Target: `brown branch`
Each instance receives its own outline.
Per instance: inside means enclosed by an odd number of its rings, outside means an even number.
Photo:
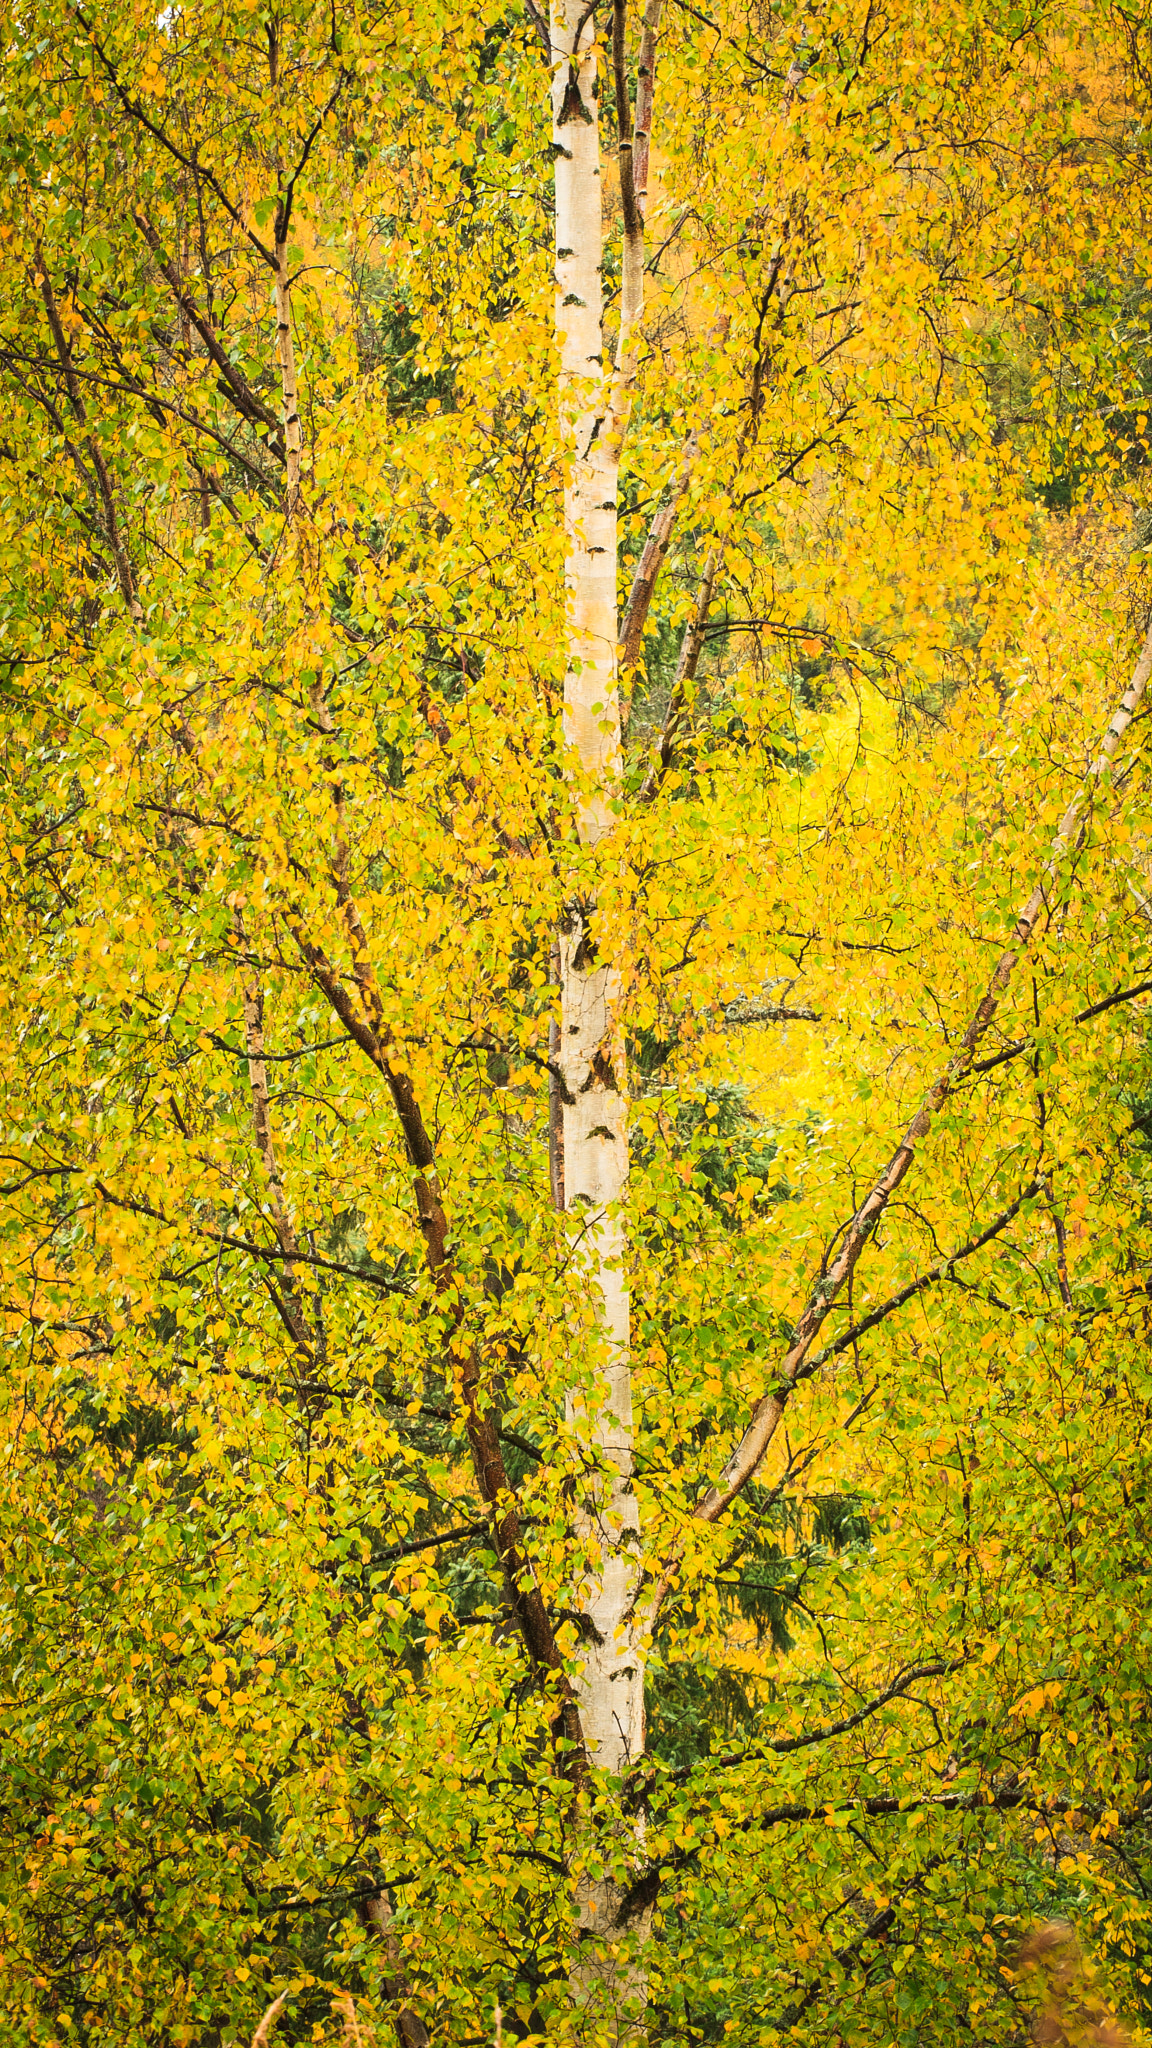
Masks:
[[[232,499],[211,468],[198,462],[190,450],[184,450],[186,457],[199,483],[202,501],[206,516],[207,502],[205,492],[217,499],[246,539],[257,559],[267,568],[268,556],[251,521],[245,520],[237,509]]]
[[[90,370],[77,370],[73,363],[73,372],[78,384],[82,382],[121,395],[139,398],[159,422],[166,425],[167,414],[214,440],[254,481],[271,495],[275,495],[275,480],[266,474],[221,431],[199,416],[194,409],[181,406],[162,394],[148,388],[126,368],[122,368],[122,382]],[[10,351],[4,351],[4,358],[10,369],[15,361],[25,360],[38,369],[44,367],[38,359],[21,359]]]
[[[962,1667],[967,1659],[960,1657],[950,1660],[941,1660],[914,1667],[900,1676],[883,1692],[852,1713],[838,1721],[795,1737],[773,1739],[763,1746],[772,1754],[787,1754],[835,1738],[856,1728],[886,1705],[903,1696],[911,1685],[927,1678],[950,1675]]]
[[[688,439],[676,477],[653,518],[644,548],[636,565],[620,634],[622,671],[636,667],[651,602],[675,525],[681,501],[691,479],[700,451],[700,434],[694,428]]]
[[[653,113],[657,51],[663,0],[647,0],[639,50],[632,155],[632,169],[635,204],[641,223],[645,219],[646,211],[652,117]]]
[[[449,1225],[435,1171],[435,1154],[409,1076],[394,1068],[389,1057],[392,1038],[368,963],[366,942],[357,964],[357,977],[377,1021],[371,1023],[362,1013],[321,949],[313,944],[297,924],[290,922],[290,930],[316,983],[351,1036],[371,1060],[388,1085],[414,1172],[414,1189],[427,1266],[451,1320],[455,1379],[480,1494],[491,1511],[493,1540],[502,1567],[509,1602],[530,1660],[540,1675],[555,1684],[559,1703],[552,1724],[554,1741],[565,1740],[571,1747],[560,1763],[565,1776],[582,1778],[588,1768],[577,1706],[535,1573],[524,1547],[518,1492],[506,1473],[498,1429],[491,1412],[481,1405],[482,1360],[466,1329],[464,1307],[449,1244]]]
[[[524,0],[530,21],[547,59],[551,62],[552,50],[550,28],[545,14],[534,0]]]
[[[268,2048],[275,2021],[287,2002],[290,1990],[286,1988],[267,2008],[260,2021],[252,2040],[251,2048]]]
[[[1146,981],[1129,988],[1118,991],[1078,1012],[1071,1021],[1075,1023],[1084,1023],[1118,1005],[1152,992],[1152,981]],[[986,1073],[1016,1057],[1027,1048],[1029,1041],[1022,1039],[1012,1042],[998,1053],[978,1062],[974,1062],[970,1070],[973,1075]]]
[[[751,1749],[744,1749],[709,1757],[707,1768],[728,1768],[762,1761],[767,1754],[789,1754],[836,1738],[855,1729],[888,1704],[904,1696],[910,1686],[923,1679],[949,1675],[963,1667],[966,1658],[958,1657],[914,1666],[902,1673],[881,1693],[841,1720],[794,1737],[772,1739]],[[698,1773],[699,1765],[690,1764],[658,1775],[650,1770],[644,1774],[642,1786],[631,1796],[638,1805],[661,1783],[687,1783]]]
[[[1094,791],[1100,786],[1137,711],[1152,671],[1152,630],[1150,626],[1129,685],[1106,730],[1099,755],[1065,811],[1041,876],[1017,916],[1011,941],[998,960],[988,984],[948,1064],[930,1088],[895,1149],[846,1229],[839,1253],[818,1278],[799,1317],[775,1380],[756,1402],[750,1422],[718,1480],[695,1506],[693,1519],[711,1524],[723,1514],[755,1475],[774,1436],[816,1334],[849,1279],[889,1203],[909,1171],[941,1107],[972,1068],[977,1047],[992,1022],[1015,967],[1029,946],[1063,859],[1081,841],[1086,822],[1083,813]],[[664,1560],[649,1608],[649,1626],[653,1625],[669,1586],[678,1559],[675,1552]]]
[[[975,1253],[999,1235],[1017,1215],[1025,1202],[1043,1190],[1045,1183],[1044,1178],[1035,1178],[1023,1189],[1012,1204],[992,1221],[984,1231],[938,1261],[808,1359],[797,1372],[795,1383],[813,1376],[821,1367],[917,1295],[948,1276],[954,1266]]]
[[[817,1804],[786,1802],[750,1814],[735,1824],[740,1833],[749,1833],[783,1825],[832,1824],[838,1816],[873,1818],[891,1817],[915,1811],[966,1814],[1023,1812],[1043,1817],[1083,1816],[1099,1823],[1115,1811],[1106,1805],[1065,1796],[1038,1797],[1031,1794],[1027,1784],[1014,1783],[997,1790],[906,1795],[877,1795]],[[617,1917],[623,1925],[654,1902],[664,1878],[691,1863],[706,1850],[717,1846],[720,1837],[709,1831],[698,1840],[666,1855],[659,1866],[646,1871],[626,1893]],[[1152,1801],[1145,1801],[1124,1814],[1117,1814],[1113,1825],[1119,1833],[1147,1824]]]
[[[613,0],[612,41],[612,57],[616,107],[618,143],[618,161],[625,242],[629,243],[642,236],[643,222],[637,206],[633,172],[633,134],[631,100],[627,77],[626,29],[627,25],[627,0]]]
[[[998,1791],[926,1794],[919,1797],[879,1795],[827,1805],[784,1804],[769,1808],[739,1825],[749,1831],[778,1825],[814,1821],[826,1822],[829,1815],[859,1813],[873,1818],[914,1811],[932,1811],[969,1813],[1022,1811],[1061,1817],[1077,1813],[1097,1821],[1114,1810],[1107,1806],[1066,1796],[1030,1797],[1027,1786],[1014,1785]],[[1124,1830],[1147,1822],[1149,1808],[1146,1804],[1116,1818],[1118,1829]]]
[[[383,1292],[407,1294],[408,1290],[402,1285],[352,1266],[297,1249],[291,1256],[292,1262],[358,1280]],[[201,1222],[192,1221],[192,1227],[198,1235],[225,1249],[240,1251],[267,1263],[282,1264],[287,1256],[282,1248],[273,1249],[229,1232],[221,1231]],[[102,1181],[94,1183],[100,1197],[110,1205],[154,1220],[169,1228],[176,1228],[173,1220],[165,1211],[153,1204],[114,1194]],[[0,1193],[15,1193],[32,1178],[78,1174],[83,1168],[57,1166],[43,1169],[36,1175],[29,1175],[25,1181],[0,1188]]]
[[[97,35],[92,24],[73,0],[71,11],[87,35],[117,97],[127,113],[137,122],[184,168],[192,173],[198,187],[201,179],[213,191],[232,223],[273,271],[277,268],[275,256],[245,222],[241,212],[229,198],[220,182],[209,168],[201,163],[196,155],[188,155],[175,143],[166,130],[152,120],[138,100],[131,97],[122,84],[116,67]]]
[[[883,1939],[897,1922],[900,1904],[945,1859],[939,1853],[926,1858],[916,1873],[900,1886],[896,1899],[892,1899],[847,1943],[833,1953],[829,1960],[833,1964],[842,1967],[859,1962],[862,1950],[870,1942]],[[822,1982],[818,1977],[799,1998],[794,2000],[773,2023],[774,2028],[791,2030],[799,2019],[817,2002],[822,1990]]]
[[[97,477],[100,496],[103,505],[105,535],[112,552],[122,596],[134,618],[142,617],[133,570],[120,532],[110,474],[98,441],[90,430],[86,435],[86,447]],[[41,293],[68,394],[74,412],[81,425],[87,426],[87,413],[76,376],[72,355],[59,313],[42,247],[38,241],[35,252]]]
[[[379,1937],[390,1967],[390,1973],[385,1979],[386,1994],[397,2003],[395,2025],[400,2048],[429,2048],[430,2037],[422,2021],[407,2002],[411,1994],[403,1966],[403,1953],[393,1924],[394,1916],[389,1893],[385,1890],[363,1902],[362,1911],[365,1923],[373,1928]],[[352,2000],[348,1998],[342,2002],[347,2010],[352,2010]]]
[[[677,737],[684,720],[697,670],[719,565],[719,550],[713,549],[708,556],[698,590],[694,611],[685,631],[656,756],[652,762],[639,792],[638,802],[650,802],[658,792],[672,760]]]
[[[271,446],[283,460],[284,451],[281,423],[253,390],[223,347],[211,322],[201,312],[174,264],[164,254],[160,236],[146,216],[134,212],[131,217],[150,248],[180,308],[200,336],[210,357],[218,368],[237,410],[251,423],[266,426],[275,438]]]

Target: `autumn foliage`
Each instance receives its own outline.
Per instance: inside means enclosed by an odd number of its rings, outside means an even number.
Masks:
[[[268,2041],[475,2044],[503,2042],[1142,2043],[1151,2024],[1152,1730],[1148,1713],[1152,1256],[1152,853],[1140,659],[1148,628],[1152,47],[1142,14],[1080,0],[660,7],[639,319],[614,486],[619,647],[609,653],[599,766],[572,741],[572,428],[557,343],[554,118],[596,124],[602,167],[603,380],[618,361],[629,122],[643,106],[640,9],[557,6],[551,37],[585,35],[600,87],[573,101],[534,4],[80,6],[36,0],[5,11],[0,199],[0,684],[3,688],[0,1767],[0,2034],[16,2048],[244,2048],[276,1999]],[[561,1030],[574,975],[604,973],[607,1140],[628,1148],[620,1199],[557,1203],[576,1110]],[[609,1769],[591,1723],[597,1590],[622,1554],[626,1642],[647,1722]],[[927,1097],[908,1169],[859,1224],[869,1192]],[[628,1349],[628,1442],[604,1385]],[[730,1486],[731,1458],[773,1403],[771,1432]],[[641,565],[651,602],[627,643]],[[628,1346],[604,1318],[626,1296]]]

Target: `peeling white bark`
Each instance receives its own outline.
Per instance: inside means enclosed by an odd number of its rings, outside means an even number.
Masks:
[[[588,1213],[584,1268],[597,1295],[604,1356],[601,1409],[592,1419],[591,1438],[603,1470],[582,1504],[583,1535],[594,1556],[590,1577],[580,1594],[587,1626],[587,1656],[578,1689],[582,1725],[593,1767],[618,1774],[643,1749],[643,1662],[634,1626],[626,1619],[634,1594],[639,1522],[632,1482],[629,1310],[620,1209],[628,1171],[627,1113],[616,971],[593,956],[586,910],[571,910],[560,944],[561,1016],[559,1062],[564,1082],[563,1148],[565,1205]],[[553,12],[553,139],[556,167],[556,321],[560,350],[560,420],[564,440],[567,640],[563,727],[576,788],[578,831],[585,846],[596,847],[611,829],[622,774],[616,666],[616,492],[620,438],[603,360],[601,180],[594,30],[582,0],[557,0]],[[628,356],[627,321],[637,316],[640,286],[634,282],[618,349],[618,367]],[[593,1919],[608,1907],[588,1902]]]
[[[618,456],[607,435],[608,401],[602,351],[602,198],[593,18],[579,0],[558,0],[553,13],[553,137],[556,209],[556,327],[560,348],[560,425],[566,469],[564,510],[568,661],[564,695],[564,734],[578,778],[578,823],[582,841],[594,846],[612,826],[612,801],[620,780],[620,727],[616,683],[616,491]]]
[[[580,1595],[586,1622],[586,1658],[579,1686],[581,1720],[593,1767],[620,1774],[644,1749],[643,1646],[630,1613],[636,1590],[639,1514],[632,1483],[632,1417],[626,1248],[620,1211],[628,1168],[627,1108],[623,1090],[623,1054],[618,1021],[619,978],[613,967],[592,965],[583,958],[586,942],[584,922],[577,916],[562,939],[562,1070],[569,1101],[564,1110],[565,1205],[585,1211],[589,1225],[583,1243],[584,1270],[596,1292],[604,1356],[600,1408],[590,1431],[601,1471],[582,1502],[582,1538],[592,1551],[591,1571]]]
[[[619,460],[635,382],[635,339],[643,299],[643,237],[635,206],[626,210],[625,269],[621,324],[613,371],[604,364],[602,318],[602,205],[594,24],[582,0],[554,0],[551,24],[556,211],[556,327],[560,350],[559,409],[565,468],[566,665],[563,724],[581,844],[594,850],[611,831],[621,790],[621,725],[617,682],[616,507]],[[559,945],[561,1017],[556,1059],[563,1080],[563,1204],[585,1216],[584,1269],[597,1309],[602,1366],[594,1412],[586,1417],[575,1398],[570,1410],[597,1462],[578,1509],[587,1576],[576,1592],[585,1623],[584,1660],[576,1688],[586,1747],[593,1769],[620,1775],[644,1749],[644,1641],[634,1613],[638,1580],[639,1514],[633,1484],[629,1309],[622,1210],[628,1171],[626,1080],[617,966],[597,957],[591,933],[592,905],[570,905]],[[611,1955],[620,1893],[614,1884],[589,1876],[579,1886],[580,1922],[589,1934],[609,1938],[606,1948],[594,1942],[574,1988],[618,2039],[626,2029],[615,2009],[641,1992],[643,1979],[634,1964],[618,1968]]]

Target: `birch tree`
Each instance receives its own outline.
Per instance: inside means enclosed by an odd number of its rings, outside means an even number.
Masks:
[[[1106,1952],[1114,2001],[1143,2010],[1148,1738],[1143,1682],[1149,962],[1144,717],[1147,341],[1144,29],[1096,8],[700,11],[561,3],[542,13],[139,10],[107,19],[47,3],[6,22],[0,556],[6,689],[5,938],[3,2014],[13,2042],[485,2041],[1017,2039],[1037,2006],[1035,1919],[1072,1917]]]
[[[609,844],[622,793],[622,748],[617,666],[617,501],[621,453],[635,377],[635,346],[643,304],[643,191],[650,92],[641,99],[639,179],[635,175],[632,109],[626,62],[626,12],[620,7],[613,23],[624,235],[619,334],[612,371],[605,366],[602,299],[603,239],[595,16],[573,4],[552,22],[553,146],[556,168],[556,320],[560,362],[560,423],[566,467],[564,504],[567,649],[563,727],[576,781],[575,816],[579,846],[595,857]],[[563,1206],[586,1219],[586,1260],[599,1309],[605,1360],[603,1393],[592,1436],[604,1466],[586,1511],[593,1558],[584,1609],[590,1639],[580,1683],[581,1723],[591,1763],[617,1777],[644,1752],[643,1655],[635,1620],[639,1559],[639,1517],[633,1482],[629,1309],[622,1218],[629,1162],[620,970],[601,956],[591,925],[596,903],[578,873],[559,939],[561,1010],[559,1067],[563,1094]],[[638,64],[642,79],[653,77],[660,10],[653,0]],[[609,1899],[593,1898],[587,1910],[593,1922],[612,1917]]]

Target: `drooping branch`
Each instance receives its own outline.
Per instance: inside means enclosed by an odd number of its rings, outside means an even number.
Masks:
[[[650,802],[657,793],[670,766],[678,734],[688,709],[707,630],[721,558],[720,547],[712,545],[697,588],[696,600],[682,639],[676,671],[657,751],[639,792],[639,802]],[[695,431],[689,440],[673,490],[658,511],[634,577],[623,634],[625,665],[635,665],[650,604],[682,500],[699,455],[700,439]],[[779,291],[780,263],[776,262],[762,298],[753,349],[746,417],[736,442],[733,477],[739,476],[758,429],[765,364],[764,326],[774,290]],[[726,317],[716,330],[716,338],[723,340],[729,326]],[[781,300],[781,319],[787,303]]]

